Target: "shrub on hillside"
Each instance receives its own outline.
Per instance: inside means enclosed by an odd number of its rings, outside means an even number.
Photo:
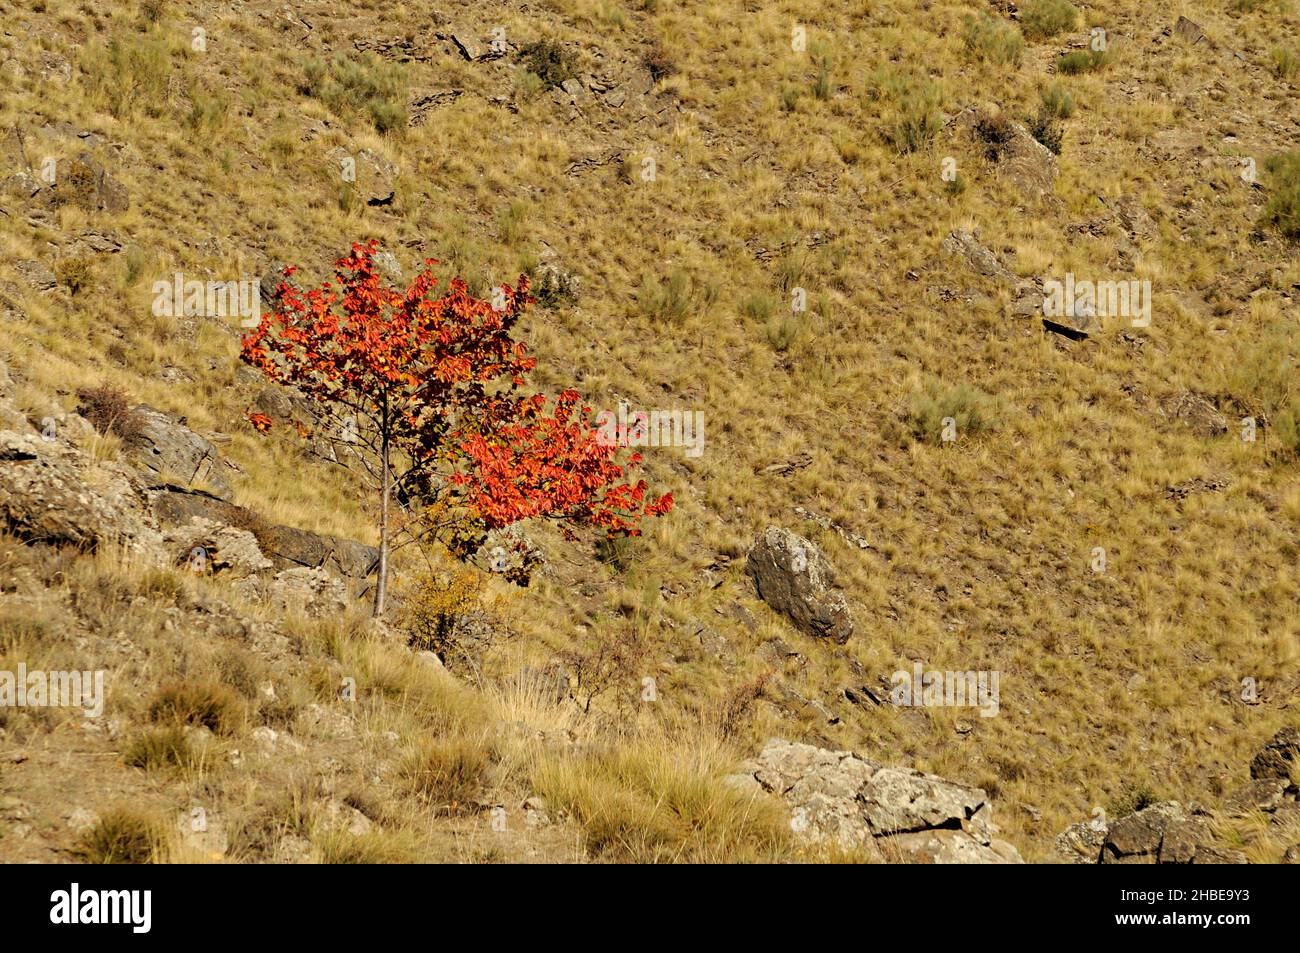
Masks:
[[[1273,48],[1270,53],[1270,67],[1276,76],[1281,80],[1288,81],[1300,70],[1300,58],[1290,49],[1279,46]]]
[[[77,412],[83,417],[101,434],[114,434],[128,444],[139,437],[143,425],[143,421],[126,392],[109,384],[103,384],[96,387],[80,390],[77,394],[79,402]]]
[[[976,137],[982,145],[985,156],[991,161],[997,163],[1002,157],[1003,151],[1016,135],[1014,127],[1010,119],[1000,114],[980,116],[975,125],[974,131]]]
[[[1044,108],[1032,119],[1029,125],[1029,130],[1036,140],[1046,147],[1054,154],[1059,155],[1061,151],[1064,131],[1064,125],[1053,117]]]
[[[901,153],[911,153],[926,147],[934,140],[942,128],[942,117],[940,111],[942,97],[938,87],[928,82],[907,82],[895,88],[895,101],[898,115],[885,135],[891,145]]]
[[[1053,118],[1066,119],[1072,116],[1075,108],[1073,98],[1065,87],[1061,83],[1055,82],[1040,91],[1041,110]]]
[[[1027,0],[1020,12],[1020,23],[1024,35],[1032,40],[1046,39],[1073,28],[1078,19],[1078,10],[1067,0]]]
[[[923,389],[912,396],[906,414],[913,436],[919,440],[943,442],[947,433],[955,439],[978,435],[995,429],[999,423],[1000,411],[996,398],[968,384],[946,385],[937,380],[930,380]]]
[[[401,772],[410,788],[440,805],[445,805],[453,809],[466,806],[482,787],[489,760],[488,744],[483,738],[454,735],[440,738],[423,740],[404,762]]]
[[[565,81],[578,75],[574,56],[559,43],[551,40],[544,39],[527,45],[519,52],[526,70],[540,79],[545,87],[550,88],[560,87]]]
[[[1062,56],[1058,60],[1056,66],[1058,72],[1064,75],[1074,75],[1098,71],[1108,64],[1110,56],[1108,51],[1088,49],[1073,51]]]
[[[66,287],[74,297],[81,292],[90,288],[93,282],[93,267],[91,262],[88,258],[73,257],[62,259],[55,264],[55,275],[59,282]]]
[[[1259,340],[1234,357],[1224,378],[1224,389],[1235,397],[1251,416],[1267,427],[1277,440],[1281,451],[1286,454],[1300,454],[1300,357],[1289,328],[1285,323],[1278,323],[1267,331]]]
[[[167,0],[142,0],[140,10],[141,16],[147,23],[154,24],[158,23],[163,19],[167,6]]]
[[[215,733],[228,734],[234,731],[242,721],[243,707],[237,695],[224,685],[213,683],[194,683],[184,682],[165,686],[154,693],[147,707],[150,721],[207,728]]]
[[[408,635],[410,645],[417,650],[429,650],[442,657],[450,650],[457,622],[466,615],[479,607],[483,589],[482,575],[472,567],[463,566],[449,572],[430,572],[420,577],[403,589],[399,622]]]
[[[1014,65],[1019,63],[1024,47],[1024,40],[1019,31],[1013,24],[981,12],[967,20],[964,36],[965,49],[977,59],[999,65]]]
[[[79,837],[74,852],[83,862],[99,864],[141,864],[159,862],[165,850],[166,836],[164,827],[157,819],[134,808],[122,806],[107,811]]]
[[[676,73],[677,67],[664,46],[657,39],[650,43],[643,55],[642,61],[654,81],[658,82]]]
[[[303,78],[299,85],[299,91],[323,102],[338,114],[354,113],[368,118],[379,133],[399,133],[406,128],[407,81],[405,73],[400,66],[383,62],[366,53],[354,59],[341,54],[328,62],[314,57],[307,60],[303,67]]]
[[[167,84],[171,68],[171,54],[166,40],[160,36],[112,36],[106,44],[93,44],[87,47],[80,62],[82,77],[91,101],[102,106],[117,119],[127,119],[140,110],[153,117],[161,116],[167,101]]]
[[[692,299],[690,278],[683,270],[672,270],[664,282],[644,281],[637,295],[637,300],[644,314],[654,322],[675,325],[681,324],[690,312]]]

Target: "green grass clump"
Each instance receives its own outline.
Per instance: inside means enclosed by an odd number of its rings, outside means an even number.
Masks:
[[[997,65],[1015,65],[1019,63],[1024,47],[1024,39],[1019,30],[1012,24],[982,12],[967,20],[964,36],[965,48],[975,59]]]
[[[914,436],[919,440],[942,442],[946,431],[957,440],[990,432],[998,426],[1001,414],[996,398],[969,384],[946,385],[937,380],[930,380],[922,390],[914,394],[909,402],[906,416]]]
[[[1024,35],[1031,40],[1040,40],[1047,39],[1074,27],[1078,18],[1078,10],[1067,0],[1027,0],[1020,12],[1020,24]]]
[[[380,134],[400,133],[406,128],[407,78],[401,66],[381,62],[367,53],[354,58],[342,55],[328,61],[312,57],[304,63],[300,92],[320,100],[340,115],[354,114],[366,117]]]

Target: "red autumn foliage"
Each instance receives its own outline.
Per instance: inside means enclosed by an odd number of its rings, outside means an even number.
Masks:
[[[554,519],[571,537],[573,525],[601,527],[610,535],[638,535],[640,518],[664,514],[672,507],[671,494],[648,501],[645,481],[629,484],[611,446],[602,439],[575,391],[563,391],[549,411],[547,397],[523,391],[536,362],[512,333],[531,302],[526,278],[501,288],[494,304],[471,296],[464,281],[455,278],[439,296],[430,261],[403,291],[386,284],[375,264],[378,243],[372,239],[336,262],[335,280],[304,292],[290,285],[291,267],[277,290],[276,306],[242,342],[241,358],[274,382],[293,388],[317,403],[330,442],[344,432],[345,459],[356,463],[380,496],[380,565],[375,612],[382,613],[387,582],[391,502],[455,508],[459,515],[452,548],[463,556],[477,549],[489,532],[526,519]],[[264,414],[249,416],[259,432],[270,428]]]

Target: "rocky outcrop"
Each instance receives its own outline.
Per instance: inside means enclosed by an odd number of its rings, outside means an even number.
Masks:
[[[1207,813],[1188,813],[1176,800],[1151,805],[1107,825],[1101,818],[1069,827],[1056,839],[1056,851],[1062,860],[1072,863],[1130,864],[1238,864],[1248,862],[1239,851],[1223,848],[1215,844]]]
[[[746,568],[762,599],[809,635],[842,643],[848,640],[854,630],[854,619],[843,592],[834,588],[835,573],[819,549],[809,541],[788,530],[773,526],[767,528],[750,552]]]
[[[185,420],[146,405],[140,405],[133,411],[140,424],[127,445],[133,461],[156,481],[162,483],[178,481],[185,486],[204,486],[221,499],[229,499],[234,495],[227,478],[231,470],[212,443],[186,426]]]
[[[221,574],[234,578],[245,577],[270,570],[273,566],[272,561],[264,556],[259,547],[256,537],[250,532],[202,518],[195,518],[184,526],[172,527],[164,531],[163,538],[174,564],[187,563],[195,572]]]
[[[1300,787],[1293,782],[1294,767],[1300,763],[1300,728],[1286,727],[1277,732],[1256,754],[1250,766],[1251,780],[1229,799],[1228,811],[1237,816],[1259,811],[1268,816],[1272,824],[1281,825],[1300,822]]]
[[[321,569],[295,568],[278,573],[262,586],[261,594],[270,605],[281,610],[298,611],[312,617],[327,617],[339,615],[346,611],[350,603],[347,587],[340,580]]]
[[[980,275],[1002,283],[1013,284],[1018,280],[1016,275],[1006,268],[994,253],[980,242],[978,232],[962,229],[951,231],[944,240],[941,247],[946,254],[962,261],[970,268]]]
[[[87,457],[61,439],[48,439],[38,434],[0,431],[0,524],[23,541],[74,546],[91,550],[103,544],[121,544],[129,549],[157,553],[162,538],[147,515],[145,487],[127,468],[106,463],[95,467],[94,480],[89,479],[92,465]]]
[[[220,461],[211,443],[163,413],[142,407],[145,437],[133,442],[145,476],[123,463],[94,461],[65,435],[93,430],[81,416],[59,412],[48,432],[38,433],[8,402],[15,388],[6,368],[0,364],[0,419],[22,429],[0,430],[0,527],[26,542],[94,549],[106,544],[121,545],[154,564],[191,567],[196,572],[222,575],[235,580],[242,593],[321,616],[344,610],[378,561],[378,550],[358,542],[265,523],[256,514],[207,492],[181,489],[154,482],[197,459],[195,483],[202,479],[204,461]]]
[[[1021,863],[1015,847],[997,839],[987,795],[983,790],[912,770],[888,767],[848,751],[834,751],[772,738],[755,760],[746,763],[732,781],[739,788],[776,794],[792,808],[791,826],[796,836],[811,842],[831,842],[845,849],[864,848],[888,861],[918,863]]]
[[[1292,794],[1297,793],[1296,786],[1291,781],[1294,771],[1300,764],[1300,728],[1288,727],[1279,731],[1256,755],[1252,761],[1250,771],[1253,780],[1285,780]]]
[[[353,581],[362,580],[375,569],[378,559],[378,549],[347,538],[322,535],[291,527],[266,523],[253,511],[206,494],[164,488],[154,496],[153,507],[159,522],[165,526],[183,526],[194,520],[205,520],[249,531],[255,536],[261,553],[270,560],[272,568],[278,571],[297,568],[321,569],[337,577]]]
[[[130,208],[129,192],[106,169],[92,158],[89,153],[83,152],[74,158],[58,162],[51,200],[53,205],[71,204],[90,212],[122,213]]]

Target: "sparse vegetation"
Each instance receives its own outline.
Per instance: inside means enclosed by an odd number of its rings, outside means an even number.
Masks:
[[[964,35],[965,47],[968,53],[976,59],[995,65],[1015,65],[1019,63],[1024,47],[1024,40],[1020,32],[1013,24],[981,12],[967,19]]]
[[[210,683],[177,683],[161,687],[149,701],[147,708],[150,721],[207,728],[214,733],[227,734],[234,732],[242,723],[243,709],[237,697],[226,686]]]
[[[1109,63],[1110,59],[1109,51],[1088,49],[1072,51],[1063,55],[1057,60],[1056,67],[1058,73],[1065,75],[1074,75],[1099,71]]]
[[[406,106],[407,82],[404,70],[398,65],[385,63],[367,54],[361,54],[354,58],[342,55],[326,60],[311,57],[304,63],[299,91],[326,104],[333,111],[342,115],[359,115],[368,119],[380,134],[402,134],[407,124]]]
[[[1300,150],[1272,156],[1264,163],[1268,175],[1267,180],[1270,196],[1264,212],[1264,221],[1278,230],[1286,237],[1294,241],[1300,241]]]
[[[521,49],[520,58],[526,70],[539,79],[545,88],[557,88],[577,75],[577,67],[574,56],[562,43],[549,39],[542,39],[529,44]]]
[[[144,422],[130,397],[124,390],[111,384],[102,384],[79,391],[77,412],[82,416],[101,434],[112,433],[128,444],[137,440],[142,430]]]
[[[130,807],[120,806],[105,812],[79,839],[76,850],[82,862],[98,864],[141,864],[161,862],[165,851],[165,834],[162,824],[149,814]]]
[[[457,736],[422,741],[408,757],[403,768],[403,775],[414,790],[440,805],[445,805],[452,810],[464,809],[482,787],[490,755],[485,739],[475,737]]]
[[[576,4],[535,10],[490,3],[435,25],[428,7],[362,2],[343,21],[284,3],[246,0],[238,16],[186,0],[114,5],[38,0],[7,9],[0,135],[6,142],[5,254],[0,256],[0,428],[21,435],[2,472],[49,475],[75,462],[85,486],[124,507],[161,483],[180,486],[194,471],[135,479],[150,442],[140,441],[130,408],[146,403],[184,421],[229,462],[230,530],[246,529],[274,568],[243,576],[242,566],[196,575],[184,565],[188,531],[163,509],[203,512],[221,523],[228,504],[203,492],[168,493],[149,517],[168,535],[156,567],[150,532],[58,543],[77,496],[0,533],[0,668],[105,669],[107,715],[92,725],[76,709],[0,709],[5,762],[1,794],[27,803],[31,816],[0,818],[0,856],[15,863],[68,860],[83,845],[74,810],[102,816],[120,799],[144,825],[111,824],[86,841],[88,859],[121,856],[170,862],[514,862],[864,859],[809,850],[792,836],[788,805],[753,794],[740,765],[773,736],[979,784],[995,801],[995,821],[1029,860],[1052,860],[1054,833],[1106,811],[1173,796],[1221,813],[1261,744],[1291,719],[1285,688],[1297,682],[1300,414],[1295,393],[1300,176],[1293,156],[1264,161],[1289,119],[1295,6],[1251,1],[1193,14],[1211,40],[1192,44],[1165,35],[1180,12],[1123,2],[1073,16],[1062,2],[974,6],[751,5],[738,13],[701,4]],[[676,495],[674,510],[632,539],[530,524],[528,541],[545,560],[526,588],[488,568],[490,544],[472,586],[440,558],[426,603],[413,591],[429,567],[413,544],[394,555],[394,612],[375,622],[374,580],[336,574],[377,543],[377,504],[321,451],[331,430],[293,390],[252,379],[238,363],[239,320],[150,312],[151,287],[267,275],[273,261],[299,264],[302,288],[328,277],[330,259],[375,236],[407,272],[434,257],[439,293],[463,275],[468,293],[490,303],[501,284],[529,274],[539,305],[519,319],[539,371],[517,389],[508,376],[486,392],[554,395],[572,384],[593,408],[702,411],[708,437],[698,458],[675,445],[639,447],[649,486]],[[844,646],[807,635],[758,596],[745,577],[753,541],[771,524],[814,542],[835,570],[859,630]],[[1155,321],[1145,331],[1111,321],[1084,340],[1045,330],[1035,292],[1068,273],[1095,280],[1152,280]],[[881,678],[914,662],[1004,673],[998,717],[874,704]],[[1224,839],[1254,860],[1278,861],[1300,833],[1260,813],[1230,821]],[[281,609],[274,577],[290,569],[356,597],[347,611]],[[471,61],[445,35],[485,46],[495,24],[506,25],[510,51]],[[1094,23],[1115,32],[1111,56],[1080,49]],[[196,802],[213,815],[211,837],[177,825]],[[396,519],[448,487],[394,494]],[[952,254],[951,232],[970,229],[987,255]],[[1240,700],[1243,672],[1263,685],[1257,703]],[[1025,147],[1015,121],[1063,158]],[[791,48],[792,20],[809,28],[807,50]],[[338,154],[358,158],[355,181],[339,176]],[[190,47],[194,24],[208,27],[209,52]],[[807,291],[807,311],[791,312],[791,290]],[[492,806],[505,805],[509,828],[494,830]],[[43,443],[44,421],[58,420],[56,443]],[[1104,573],[1089,565],[1094,548],[1108,554]]]
[[[1269,57],[1270,67],[1275,75],[1280,79],[1286,81],[1292,80],[1300,69],[1300,57],[1292,50],[1288,48],[1277,46],[1270,51]]]
[[[938,443],[956,442],[959,438],[971,438],[987,434],[998,426],[1002,415],[996,398],[968,384],[947,385],[937,380],[931,380],[910,399],[907,414],[913,434],[919,440]]]
[[[1077,8],[1067,0],[1027,0],[1020,11],[1020,22],[1023,33],[1029,40],[1041,40],[1050,38],[1075,26],[1079,16]]]

